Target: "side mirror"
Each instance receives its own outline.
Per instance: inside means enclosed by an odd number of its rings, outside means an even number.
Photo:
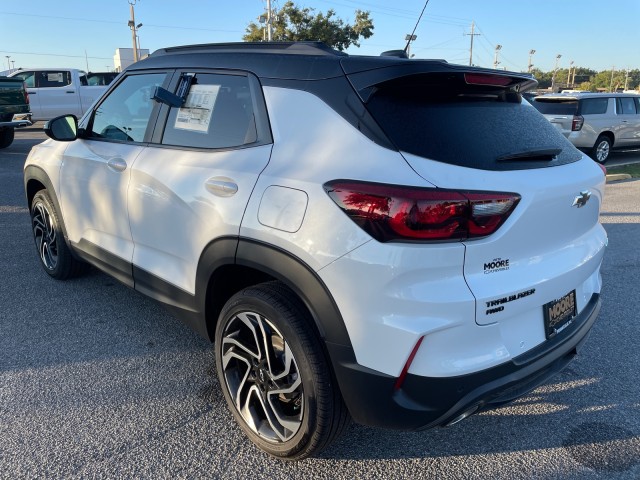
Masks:
[[[47,122],[44,127],[45,134],[51,138],[58,141],[75,141],[78,137],[78,118],[74,115],[65,115],[63,116],[57,117]]]

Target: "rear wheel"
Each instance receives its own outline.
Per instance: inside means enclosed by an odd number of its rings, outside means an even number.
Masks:
[[[218,376],[228,405],[236,420],[250,440],[264,451],[279,458],[301,459],[318,452],[330,444],[348,425],[349,415],[335,384],[313,323],[306,310],[292,291],[276,281],[248,288],[235,295],[228,301],[220,315],[215,337],[215,353]]]
[[[591,152],[591,157],[595,160],[600,163],[605,163],[609,156],[611,148],[611,141],[608,136],[604,135],[600,135],[596,141],[594,146]]]
[[[85,264],[73,257],[67,244],[60,226],[59,217],[46,190],[41,190],[34,196],[31,207],[32,229],[41,264],[46,272],[56,279],[63,280],[77,275],[84,270]]]
[[[11,145],[14,139],[14,129],[12,128],[2,128],[4,129],[0,129],[0,148],[5,148]]]

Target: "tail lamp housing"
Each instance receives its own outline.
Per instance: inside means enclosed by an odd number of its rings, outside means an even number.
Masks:
[[[572,121],[572,125],[571,130],[574,131],[579,131],[582,129],[584,122],[584,117],[580,115],[574,115]]]
[[[347,216],[379,242],[429,242],[458,241],[481,238],[493,234],[504,223],[514,210],[521,198],[518,194],[511,193],[455,190],[401,186],[345,180],[336,180],[324,184],[324,188],[329,196]]]

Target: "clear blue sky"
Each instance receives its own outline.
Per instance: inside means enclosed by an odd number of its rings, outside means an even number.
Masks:
[[[534,48],[533,65],[544,70],[553,70],[557,53],[562,55],[559,68],[567,68],[571,59],[578,66],[598,70],[640,68],[640,0],[619,0],[611,4],[600,0],[430,0],[411,49],[416,58],[442,58],[454,63],[468,64],[469,58],[469,33],[472,20],[477,25],[474,46],[474,65],[493,67],[495,44],[501,44],[500,67],[518,71],[527,69],[529,51]],[[97,71],[113,68],[113,57],[116,47],[131,48],[131,33],[127,23],[129,19],[129,4],[127,0],[32,0],[26,1],[6,0],[0,3],[0,71],[7,69],[7,54],[16,67],[64,67],[87,68],[86,53],[90,70]],[[141,47],[153,50],[168,46],[201,43],[240,41],[247,24],[264,11],[264,0],[137,0],[135,7],[136,23],[144,24],[139,32]],[[403,48],[405,35],[411,32],[424,4],[424,0],[385,1],[381,0],[299,0],[297,4],[323,11],[334,9],[340,18],[352,23],[355,9],[369,10],[374,22],[374,36],[362,42],[361,48],[351,48],[348,53],[376,55],[385,50]],[[276,7],[284,4],[285,0],[276,0]]]

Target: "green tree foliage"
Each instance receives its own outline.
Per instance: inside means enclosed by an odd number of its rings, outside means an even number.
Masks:
[[[301,9],[291,1],[287,1],[281,9],[275,13],[275,20],[272,20],[273,32],[272,41],[321,41],[332,47],[341,51],[352,45],[359,47],[360,38],[366,39],[372,36],[374,27],[368,11],[355,10],[355,20],[353,24],[346,23],[335,15],[335,11],[331,9],[324,13],[314,13],[315,9],[306,7]],[[260,41],[265,40],[263,26],[252,21],[246,29],[246,33],[243,37],[243,41]]]
[[[625,70],[616,71],[606,70],[599,72],[588,68],[576,67],[574,77],[573,72],[569,78],[569,69],[558,69],[555,75],[555,85],[564,88],[569,84],[570,88],[576,88],[587,91],[614,91],[624,89],[625,83],[628,90],[640,89],[640,69],[629,70],[628,75]],[[554,71],[544,72],[538,69],[533,69],[532,73],[539,82],[538,89],[547,89],[551,87],[553,79]]]

